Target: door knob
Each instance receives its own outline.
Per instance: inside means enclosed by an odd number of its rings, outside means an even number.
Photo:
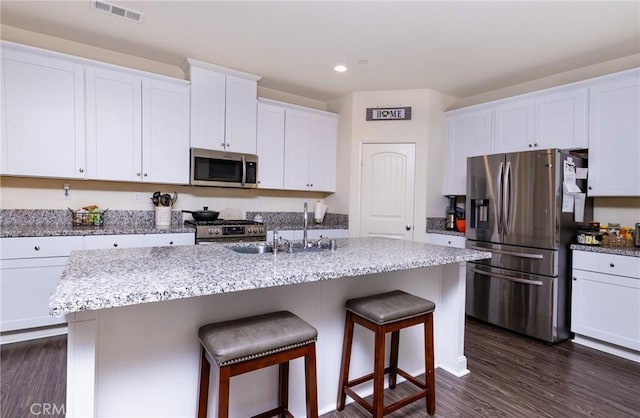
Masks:
[[[407,225],[405,227],[407,231],[410,231],[412,227],[413,226]]]

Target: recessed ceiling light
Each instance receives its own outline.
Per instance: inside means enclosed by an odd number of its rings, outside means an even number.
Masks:
[[[359,64],[364,65],[368,64],[368,61],[365,59],[361,59],[360,61],[359,59]]]
[[[337,72],[345,72],[347,71],[347,67],[343,65],[338,65],[334,67],[334,70]]]

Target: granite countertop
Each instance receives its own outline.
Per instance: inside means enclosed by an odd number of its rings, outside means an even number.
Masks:
[[[576,244],[572,244],[569,249],[591,252],[625,256],[636,257],[640,257],[640,248],[636,247],[609,247],[595,246]]]
[[[459,236],[464,237],[466,233],[451,230],[437,229],[433,229],[429,228],[425,231],[428,233],[439,234],[455,236]]]
[[[156,227],[154,223],[131,224],[111,225],[101,227],[74,227],[70,225],[16,225],[2,226],[0,230],[0,238],[21,237],[41,237],[64,236],[108,235],[137,234],[187,233],[196,233],[194,228],[177,224],[162,228]]]
[[[491,253],[382,238],[337,239],[338,250],[308,253],[254,254],[239,254],[229,249],[230,244],[196,245],[188,246],[97,250],[85,250],[72,252],[56,289],[50,299],[50,313],[54,315],[177,299],[331,279],[462,262],[489,258]]]

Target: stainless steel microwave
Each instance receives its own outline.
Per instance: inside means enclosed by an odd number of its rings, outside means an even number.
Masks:
[[[224,187],[253,188],[257,188],[257,173],[258,155],[209,150],[196,148],[191,148],[190,153],[190,185]]]

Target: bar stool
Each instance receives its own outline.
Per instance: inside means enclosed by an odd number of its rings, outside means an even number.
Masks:
[[[317,330],[299,317],[288,311],[281,311],[272,313],[205,325],[199,329],[198,334],[202,347],[198,408],[198,418],[207,417],[208,396],[210,369],[209,356],[220,367],[219,379],[218,418],[227,418],[229,414],[229,385],[231,377],[270,366],[279,365],[279,403],[277,408],[255,416],[263,418],[277,416],[293,417],[288,408],[289,361],[299,357],[305,357],[306,408],[307,417],[318,418],[315,342],[317,338]]]
[[[379,418],[420,399],[425,398],[427,413],[432,416],[435,412],[435,385],[433,335],[433,312],[436,306],[433,302],[399,290],[353,299],[346,300],[346,316],[337,405],[337,410],[343,411],[347,394],[375,417]],[[425,360],[425,384],[398,367],[399,333],[401,329],[418,324],[424,324]],[[349,381],[349,372],[354,326],[355,322],[375,333],[375,340],[373,373]],[[389,374],[389,389],[395,389],[398,374],[419,388],[418,392],[384,407],[384,378],[385,374]],[[373,379],[373,404],[371,404],[357,394],[352,388]],[[390,366],[385,369],[385,335],[391,331]]]

